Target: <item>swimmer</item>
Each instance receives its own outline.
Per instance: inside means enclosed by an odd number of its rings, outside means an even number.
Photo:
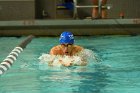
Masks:
[[[80,53],[84,48],[83,47],[76,45],[74,45],[74,37],[72,33],[67,31],[66,31],[61,34],[59,39],[60,45],[54,46],[50,51],[50,55],[56,55],[57,56],[58,55],[64,57],[62,56],[67,56],[72,57],[76,55],[77,57],[78,53]],[[78,64],[75,62],[68,60],[66,61],[68,62],[64,62],[61,58],[59,61],[59,63],[63,65],[63,66],[67,66],[78,65],[83,66],[87,65],[87,63],[85,59],[86,58],[82,58],[80,64]],[[50,65],[54,64],[53,63],[53,61],[49,62]]]

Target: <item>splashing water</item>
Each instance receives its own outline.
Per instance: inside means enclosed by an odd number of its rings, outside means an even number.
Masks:
[[[38,59],[40,60],[39,65],[41,70],[45,70],[49,68],[47,68],[51,61],[53,66],[54,67],[58,67],[58,68],[62,67],[62,63],[61,65],[60,60],[64,61],[62,62],[71,62],[77,65],[80,65],[83,61],[84,59],[89,65],[91,61],[92,62],[100,62],[96,59],[98,59],[97,54],[96,54],[91,50],[87,49],[83,49],[82,51],[78,53],[73,56],[69,56],[63,55],[65,56],[57,55],[52,55],[43,53]]]

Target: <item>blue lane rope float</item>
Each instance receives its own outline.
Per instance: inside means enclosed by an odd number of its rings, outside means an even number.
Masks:
[[[0,75],[1,75],[9,69],[17,58],[20,53],[24,50],[24,47],[25,49],[27,45],[31,42],[34,37],[34,36],[31,35],[29,36],[16,47],[12,50],[8,56],[0,63]]]

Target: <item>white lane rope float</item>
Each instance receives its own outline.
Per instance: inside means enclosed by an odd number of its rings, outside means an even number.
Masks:
[[[12,50],[8,56],[0,63],[0,75],[1,75],[9,69],[17,58],[20,53],[24,50],[24,47],[25,49],[27,45],[31,42],[34,37],[34,36],[31,35],[29,36],[16,47]]]

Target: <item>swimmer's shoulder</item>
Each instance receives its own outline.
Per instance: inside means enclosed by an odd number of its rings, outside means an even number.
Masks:
[[[82,51],[84,48],[83,47],[78,45],[74,45],[74,49],[77,51]]]
[[[78,45],[74,45],[73,50],[73,55],[79,55],[79,53],[81,53],[84,49],[84,48]]]
[[[51,54],[57,55],[55,54],[61,54],[61,45],[56,45],[58,46],[54,46],[50,51],[50,55]]]

